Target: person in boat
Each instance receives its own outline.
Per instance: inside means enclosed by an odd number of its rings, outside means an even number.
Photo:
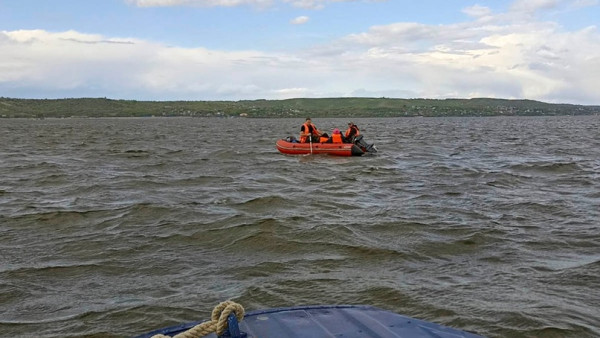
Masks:
[[[345,137],[346,142],[352,143],[356,137],[360,135],[360,131],[358,127],[353,122],[349,122],[348,124],[348,128],[345,133],[344,137]]]
[[[305,123],[301,126],[300,137],[300,143],[315,142],[320,142],[320,138],[321,134],[322,134],[312,122],[310,117],[307,117]]]
[[[343,136],[338,128],[335,128],[332,133],[332,135],[330,139],[331,141],[331,143],[344,143],[344,141],[345,141]]]

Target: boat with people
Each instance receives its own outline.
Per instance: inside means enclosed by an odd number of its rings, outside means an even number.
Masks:
[[[226,301],[217,305],[212,312],[211,320],[204,322],[192,322],[160,329],[135,337],[136,338],[196,337],[241,338],[299,338],[332,337],[357,338],[361,337],[410,338],[414,337],[429,338],[483,338],[483,336],[434,323],[409,317],[368,305],[323,305],[277,308],[253,311],[245,314],[241,305],[231,301]]]
[[[277,149],[282,153],[292,155],[322,154],[326,154],[338,156],[360,156],[366,154],[376,153],[377,149],[373,144],[369,144],[364,141],[362,134],[361,136],[356,137],[352,143],[339,143],[317,142],[300,142],[292,136],[281,139],[276,142]]]
[[[352,122],[348,122],[348,128],[343,135],[338,128],[334,128],[331,136],[317,128],[312,121],[310,117],[307,117],[305,122],[301,127],[299,140],[292,136],[276,141],[276,147],[281,153],[293,155],[326,154],[340,156],[360,156],[364,154],[377,152],[376,146],[366,143],[363,138],[357,125]]]

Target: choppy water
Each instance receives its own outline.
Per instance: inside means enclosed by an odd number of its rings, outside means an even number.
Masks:
[[[228,298],[243,304],[247,310],[313,304],[366,304],[492,337],[600,337],[600,116],[587,117],[358,119],[366,139],[375,142],[380,152],[375,156],[347,158],[324,156],[287,156],[276,152],[276,139],[297,133],[303,119],[189,119],[185,118],[21,120],[0,119],[0,337],[126,337],[182,322],[208,319],[215,304]],[[345,119],[313,119],[323,129],[345,126]]]

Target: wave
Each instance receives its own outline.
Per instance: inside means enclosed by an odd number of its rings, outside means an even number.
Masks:
[[[248,125],[271,130],[296,130],[298,126],[290,119],[72,119],[35,121],[5,119],[0,128],[17,127],[16,131],[1,133],[0,166],[0,232],[0,292],[7,310],[0,314],[0,331],[9,336],[70,336],[122,337],[193,319],[208,318],[215,303],[232,297],[249,309],[306,304],[365,303],[491,336],[523,337],[541,334],[590,337],[599,335],[595,294],[600,266],[597,249],[599,151],[595,129],[586,129],[591,119],[569,118],[568,125],[560,118],[366,119],[359,124],[369,126],[379,150],[376,156],[343,158],[328,156],[286,156],[277,152],[273,135],[248,136]],[[237,138],[202,137],[206,130],[225,130]],[[323,125],[342,125],[342,119],[324,119]],[[569,137],[573,125],[580,129],[577,138]]]
[[[554,174],[565,174],[581,172],[582,168],[579,163],[573,162],[559,162],[537,161],[532,162],[528,162],[511,165],[506,168],[509,170],[520,173],[531,173]]]

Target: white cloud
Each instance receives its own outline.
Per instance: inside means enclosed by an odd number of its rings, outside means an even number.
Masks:
[[[489,23],[483,24],[479,21],[437,26],[414,23],[401,23],[371,27],[367,32],[351,35],[331,45],[329,50],[314,55],[338,60],[337,68],[344,64],[347,69],[358,69],[365,73],[356,83],[363,87],[375,88],[386,82],[387,88],[412,89],[418,96],[436,98],[452,96],[457,97],[484,96],[493,97],[537,99],[552,102],[584,102],[590,104],[598,104],[598,96],[594,92],[600,85],[600,36],[595,26],[572,32],[566,32],[559,26],[550,22],[542,22],[511,20],[507,14],[490,17]],[[539,2],[537,9],[551,4]]]
[[[283,88],[274,91],[275,97],[281,99],[290,98],[305,97],[306,95],[311,93],[311,91],[307,88]]]
[[[599,104],[597,90],[600,86],[600,34],[595,26],[570,32],[555,23],[520,18],[506,13],[492,14],[483,9],[471,7],[471,11],[489,17],[484,23],[479,16],[472,21],[443,25],[430,25],[415,23],[401,23],[373,26],[365,32],[350,35],[301,51],[288,50],[285,54],[252,50],[224,51],[201,48],[181,48],[137,39],[109,37],[70,31],[54,33],[40,30],[0,31],[0,92],[7,94],[27,91],[37,97],[50,93],[84,92],[91,96],[103,96],[128,99],[239,99],[344,96],[426,97],[431,98],[484,96],[489,97],[538,99],[543,101]]]
[[[199,48],[178,48],[141,40],[110,38],[98,35],[90,35],[70,31],[55,33],[39,30],[18,31],[0,31],[0,93],[21,88],[33,93],[56,92],[66,92],[77,89],[81,91],[90,90],[93,96],[104,96],[116,98],[159,99],[227,99],[258,98],[270,96],[280,98],[286,94],[303,93],[314,95],[316,91],[290,91],[289,88],[313,87],[317,84],[326,82],[328,74],[317,75],[311,74],[316,66],[293,55],[270,54],[251,50],[229,52]]]
[[[291,20],[290,23],[296,25],[304,24],[308,22],[309,21],[309,17],[305,16],[300,16]]]
[[[470,16],[475,17],[481,17],[490,15],[492,13],[490,8],[478,5],[473,5],[475,6],[468,7],[463,9],[462,12]]]
[[[558,0],[516,0],[511,7],[511,11],[519,13],[533,13],[537,11],[542,10],[554,8],[558,5]]]

